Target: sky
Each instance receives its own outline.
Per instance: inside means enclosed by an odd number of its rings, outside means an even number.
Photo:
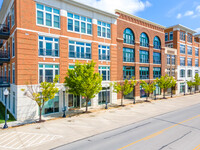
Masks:
[[[114,13],[114,9],[119,9],[126,12],[148,20],[157,23],[166,27],[173,26],[171,25],[181,24],[190,28],[200,33],[200,0],[75,0],[81,2],[100,9]],[[0,7],[2,4],[3,0],[0,0]]]

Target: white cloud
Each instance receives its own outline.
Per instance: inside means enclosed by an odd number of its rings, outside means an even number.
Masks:
[[[192,11],[186,11],[184,15],[185,16],[190,16],[194,14],[194,12]]]
[[[194,30],[199,33],[200,32],[200,28],[198,28],[196,29]]]
[[[145,8],[150,7],[151,7],[151,3],[147,0],[146,1],[138,0],[122,0],[124,1],[120,0],[76,0],[76,1],[87,4],[87,5],[95,7],[106,11],[114,13],[114,10],[117,9],[124,11],[128,13],[134,14],[140,11],[143,11]]]
[[[176,18],[179,19],[183,16],[181,15],[183,14],[179,13]]]
[[[196,8],[196,11],[199,12],[200,12],[200,6],[199,4]]]

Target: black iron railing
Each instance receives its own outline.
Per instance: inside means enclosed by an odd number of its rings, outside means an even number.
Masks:
[[[5,84],[10,84],[10,77],[0,77],[0,85]]]
[[[8,25],[2,24],[0,24],[0,34],[10,34],[10,30]]]
[[[3,59],[1,58],[5,59],[9,59],[10,57],[10,55],[8,51],[5,51],[1,50],[0,53],[0,59]]]

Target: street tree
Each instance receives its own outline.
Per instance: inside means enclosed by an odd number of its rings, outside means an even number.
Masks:
[[[123,106],[123,104],[124,96],[127,95],[132,92],[137,82],[136,79],[135,81],[133,76],[132,79],[128,80],[126,79],[125,81],[115,82],[112,84],[112,83],[109,85],[113,86],[114,89],[113,92],[118,93],[122,94],[121,95],[121,106]]]
[[[102,76],[98,73],[96,73],[94,68],[95,66],[95,64],[92,60],[90,63],[86,63],[82,64],[78,62],[75,63],[74,69],[68,69],[67,75],[65,78],[65,79],[64,83],[68,93],[75,94],[73,95],[79,96],[81,96],[80,95],[86,99],[86,112],[88,112],[88,104],[92,98],[94,98],[96,94],[98,94],[102,89]]]
[[[200,86],[200,79],[199,74],[195,74],[194,80],[195,92],[195,94],[198,89],[199,84]]]
[[[187,81],[187,84],[190,90],[190,95],[191,93],[193,85],[194,87],[194,82],[192,81]]]
[[[170,81],[169,88],[171,88],[171,98],[173,96],[173,92],[172,89],[175,88],[177,81],[173,78],[175,77],[170,76],[172,77],[168,77],[171,79],[169,79]]]
[[[56,86],[57,81],[58,83],[59,77],[60,76],[56,75],[53,81],[54,82],[45,82],[47,81],[40,83],[40,85],[27,84],[27,88],[26,89],[22,89],[23,92],[24,90],[24,95],[28,97],[37,103],[37,104],[39,108],[39,122],[43,121],[42,120],[42,111],[45,103],[51,99],[55,98],[55,94],[58,93],[59,89]]]
[[[157,84],[160,88],[161,89],[163,90],[163,98],[165,98],[165,91],[168,90],[166,89],[170,87],[170,81],[171,83],[170,77],[166,74],[165,76],[161,76],[160,80],[158,77],[156,80]]]
[[[146,97],[146,101],[148,101],[148,99],[151,93],[152,94],[156,89],[156,82],[148,83],[145,81],[143,80],[142,79],[140,84],[144,90],[147,95]]]

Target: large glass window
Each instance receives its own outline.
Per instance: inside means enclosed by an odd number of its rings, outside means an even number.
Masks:
[[[68,13],[68,30],[71,31],[82,33],[89,34],[91,35],[92,33],[92,19],[87,17],[82,16],[71,13]]]
[[[174,78],[175,76],[175,68],[172,68],[171,74]]]
[[[170,55],[167,55],[167,64],[170,65]]]
[[[153,77],[154,79],[162,77],[161,76],[161,68],[159,67],[154,67],[153,70]]]
[[[140,67],[140,79],[149,79],[149,67]]]
[[[185,84],[184,83],[180,83],[180,93],[184,93],[185,91]]]
[[[38,25],[42,25],[50,27],[60,28],[60,10],[40,4],[37,3],[37,23]]]
[[[170,32],[169,34],[170,36],[169,35],[169,40],[173,40],[173,32]]]
[[[153,45],[155,49],[161,49],[161,42],[159,37],[157,36],[155,37],[154,38]]]
[[[59,65],[47,64],[39,64],[39,83],[46,81],[47,82],[53,82],[53,78],[54,79],[56,75],[59,75]]]
[[[141,32],[140,39],[140,46],[147,47],[149,47],[149,40],[147,34],[143,32],[142,34]]]
[[[185,41],[185,33],[184,32],[180,32],[180,40]]]
[[[104,81],[109,81],[110,79],[110,67],[104,66],[99,66],[99,72],[101,76],[102,74],[103,80]]]
[[[191,46],[187,46],[187,49],[188,55],[192,55],[192,47]]]
[[[127,48],[123,48],[123,61],[126,62],[134,62],[134,49]]]
[[[97,23],[97,28],[98,36],[101,37],[107,38],[111,38],[111,24],[99,21]]]
[[[185,66],[185,57],[180,57],[180,64],[181,66]]]
[[[199,48],[195,48],[195,56],[199,56]]]
[[[91,59],[91,45],[90,43],[86,43],[73,41],[69,41],[69,58],[76,58],[87,59]]]
[[[185,54],[185,45],[182,45],[181,43],[180,48],[180,53]]]
[[[180,71],[180,77],[185,77],[185,71],[186,70],[182,69]]]
[[[175,55],[171,55],[172,65],[175,65]]]
[[[195,67],[199,67],[199,59],[195,59]]]
[[[149,52],[148,51],[140,50],[140,63],[149,63]]]
[[[123,79],[125,80],[126,79],[130,80],[131,78],[135,76],[135,67],[133,66],[123,66]]]
[[[53,56],[58,57],[59,55],[59,39],[55,38],[40,36],[39,37],[39,56]]]
[[[165,41],[168,41],[168,33],[165,33]]]
[[[192,58],[188,58],[187,61],[187,66],[192,66]]]
[[[54,98],[49,100],[46,102],[45,103],[42,111],[42,115],[53,113],[59,112],[59,94],[56,94]]]
[[[187,41],[190,43],[192,43],[192,35],[188,34],[187,37]]]
[[[99,92],[98,97],[98,104],[101,105],[106,103],[107,100],[107,103],[110,103],[110,89],[108,88],[103,87],[101,91]]]
[[[12,28],[15,24],[15,13],[14,4],[11,9],[11,26]]]
[[[153,52],[153,63],[156,64],[161,64],[161,53]]]
[[[187,73],[187,77],[192,77],[192,70],[188,70]]]
[[[135,41],[134,35],[131,29],[127,28],[126,30],[125,28],[123,35],[124,43],[130,44],[134,44],[135,43],[134,39]]]
[[[110,46],[106,46],[100,45],[98,46],[99,54],[99,60],[110,60]]]

